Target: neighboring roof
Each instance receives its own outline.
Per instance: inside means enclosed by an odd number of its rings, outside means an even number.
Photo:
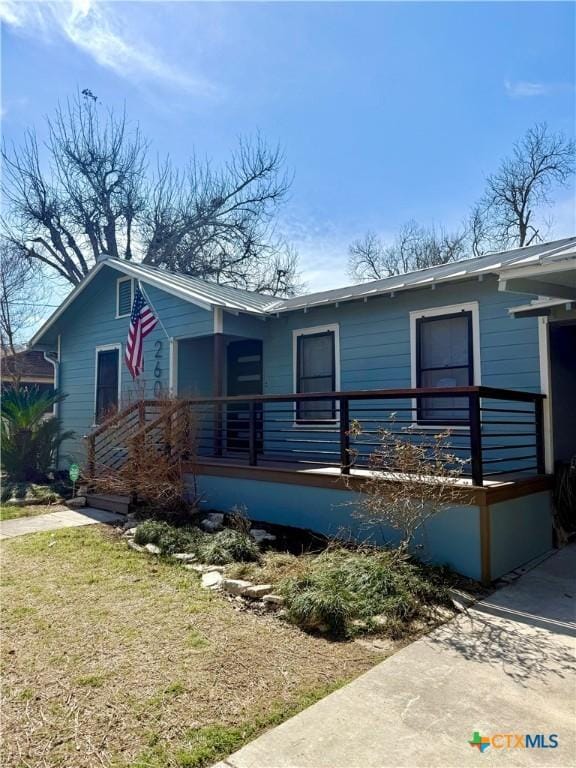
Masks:
[[[54,380],[54,368],[52,364],[44,358],[42,351],[32,350],[18,352],[14,355],[10,354],[2,354],[1,363],[1,369],[2,377],[16,373],[22,377]]]
[[[286,299],[281,299],[262,294],[221,285],[161,269],[124,260],[109,258],[98,263],[45,323],[30,341],[30,346],[34,346],[99,272],[106,266],[209,310],[215,307],[220,307],[228,311],[262,315],[282,313],[335,303],[368,298],[383,294],[389,294],[446,282],[453,282],[490,273],[497,273],[504,268],[517,267],[533,264],[551,263],[576,258],[576,236],[559,240],[457,261],[404,274],[327,291],[314,293]]]
[[[576,236],[547,243],[544,243],[452,262],[448,264],[419,270],[400,275],[337,289],[301,296],[283,300],[271,308],[275,312],[285,312],[337,302],[341,302],[412,289],[442,282],[451,282],[498,271],[505,267],[516,267],[549,261],[555,261],[576,256]]]

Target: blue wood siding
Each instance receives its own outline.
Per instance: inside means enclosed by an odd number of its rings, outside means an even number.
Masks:
[[[398,294],[394,297],[376,297],[365,302],[354,302],[296,312],[274,318],[267,323],[264,346],[264,392],[269,393],[293,392],[292,330],[337,323],[340,330],[341,390],[411,387],[410,312],[475,301],[479,302],[480,331],[481,383],[488,386],[537,391],[540,387],[537,318],[510,318],[507,309],[515,304],[525,304],[529,299],[524,295],[517,296],[497,291],[497,278],[487,277],[483,282],[473,281]]]
[[[481,282],[476,280],[397,294],[393,297],[376,297],[365,302],[355,302],[297,312],[271,319],[267,324],[263,350],[264,393],[277,394],[293,392],[293,330],[337,324],[339,328],[341,390],[404,388],[411,386],[410,312],[477,302],[479,315],[481,383],[486,386],[537,392],[540,388],[538,329],[536,318],[511,318],[507,309],[515,304],[526,303],[527,297],[498,292],[496,277],[487,277]],[[530,450],[509,448],[488,454],[490,446],[504,444],[526,444],[527,440],[518,438],[505,439],[485,437],[486,461],[504,456],[511,459],[535,452]],[[315,457],[337,463],[340,457],[336,441],[338,429],[336,425],[315,433],[314,439],[327,441],[324,445],[318,442],[318,450],[325,450],[324,455]],[[390,413],[398,411],[398,419],[412,417],[399,409],[412,407],[410,401],[390,401],[386,411],[372,414],[380,422],[389,418]],[[500,463],[486,464],[486,471],[528,468],[536,463],[531,459],[513,461],[511,465]],[[450,441],[455,449],[460,448],[464,457],[470,444],[467,433],[455,433]],[[264,441],[267,448],[281,452],[283,444],[266,432]],[[518,433],[531,431],[531,427],[518,424],[513,430]],[[271,420],[278,406],[265,406]],[[284,452],[297,447],[296,443],[284,443]],[[506,407],[509,403],[491,403],[492,407]],[[377,421],[364,426],[369,429],[377,429]],[[487,432],[503,431],[488,427]],[[516,416],[518,422],[528,417]],[[362,417],[368,420],[369,414],[365,412]]]
[[[263,338],[264,393],[293,393],[293,330],[335,324],[339,326],[341,390],[411,387],[410,312],[476,301],[479,306],[481,383],[488,386],[535,391],[540,388],[537,318],[512,319],[506,310],[514,304],[526,303],[528,297],[498,292],[496,277],[487,276],[482,282],[475,280],[400,293],[394,297],[386,296],[302,311],[262,319],[223,312],[223,330],[228,337]],[[116,319],[116,282],[120,274],[111,269],[104,269],[59,320],[50,337],[61,334],[61,390],[69,396],[61,405],[62,426],[76,431],[78,438],[63,448],[78,459],[83,451],[80,439],[92,426],[94,411],[95,350],[99,345],[120,344],[123,355],[128,328],[128,318]],[[210,339],[214,326],[213,313],[148,286],[147,292],[169,336],[179,338],[178,391],[182,394],[210,395],[212,367]],[[135,386],[122,360],[122,393],[124,402],[141,394],[151,398],[156,379],[167,392],[169,379],[169,342],[160,324],[145,341],[145,374]],[[161,358],[154,358],[157,340],[162,343]],[[158,361],[160,376],[154,377],[154,368]],[[402,404],[390,404],[390,410]]]
[[[133,382],[123,359],[129,318],[116,319],[116,282],[119,272],[104,268],[59,320],[53,334],[61,333],[60,390],[68,396],[59,406],[63,428],[75,430],[76,438],[65,443],[62,448],[60,464],[65,465],[70,458],[84,460],[84,448],[82,438],[92,427],[94,420],[96,346],[115,344],[121,345],[121,369],[122,401],[126,402],[138,397],[141,392],[147,397],[153,397],[154,383],[158,378],[164,390],[168,391],[169,377],[169,341],[159,324],[145,340],[145,371],[137,383]],[[152,287],[144,286],[169,336],[204,336],[212,333],[213,327],[212,313]],[[157,340],[162,344],[159,358],[155,358]],[[157,362],[161,376],[155,378],[154,369]]]

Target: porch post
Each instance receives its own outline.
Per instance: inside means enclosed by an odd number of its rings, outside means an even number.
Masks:
[[[483,486],[483,467],[482,444],[480,401],[480,396],[478,392],[468,395],[469,407],[469,419],[470,439],[471,459],[472,481],[474,486]]]
[[[214,307],[214,314],[213,355],[213,396],[216,398],[222,397],[225,392],[224,382],[225,360],[225,352],[226,346],[223,331],[222,307]],[[223,407],[221,404],[214,404],[214,456],[222,456],[223,440],[222,432],[223,420],[222,413]]]

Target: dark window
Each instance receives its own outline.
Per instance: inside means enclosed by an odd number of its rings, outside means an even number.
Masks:
[[[472,313],[465,311],[455,314],[419,318],[416,323],[417,343],[417,387],[428,388],[447,388],[474,385],[472,329]],[[466,398],[450,397],[430,397],[421,399],[418,406],[418,421],[442,424],[450,424],[467,420],[467,402]]]
[[[335,335],[333,331],[314,334],[305,334],[297,337],[297,393],[324,392],[331,392],[335,390],[336,383],[335,376]],[[297,420],[311,422],[330,420],[336,417],[335,401],[310,400],[297,403]]]
[[[96,414],[95,418],[97,425],[115,413],[118,408],[119,349],[106,350],[98,351],[97,356],[96,399]]]
[[[128,316],[131,313],[133,297],[133,279],[122,279],[117,281],[117,313],[118,317]]]

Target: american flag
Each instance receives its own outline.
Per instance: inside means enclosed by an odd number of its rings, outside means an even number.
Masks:
[[[148,305],[139,286],[137,287],[134,298],[130,320],[130,324],[125,354],[126,364],[133,378],[137,378],[143,370],[144,366],[143,361],[143,339],[157,326],[158,320]]]

